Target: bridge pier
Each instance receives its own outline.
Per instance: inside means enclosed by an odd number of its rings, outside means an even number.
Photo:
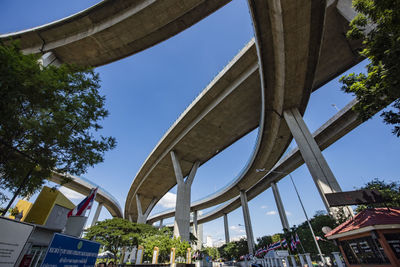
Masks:
[[[163,219],[161,219],[159,223],[159,227],[157,228],[161,229],[163,226]]]
[[[197,239],[198,237],[198,224],[197,220],[198,216],[198,212],[196,209],[193,213],[193,234]],[[195,248],[197,249],[198,246],[196,244]]]
[[[174,228],[174,237],[181,237],[181,240],[190,241],[190,210],[191,190],[191,186],[193,182],[196,172],[200,164],[198,161],[194,163],[188,176],[185,182],[178,157],[173,150],[170,153],[178,186],[177,189],[177,194],[175,215]]]
[[[242,207],[244,220],[246,233],[248,246],[249,254],[254,255],[254,238],[252,228],[249,211],[248,206],[247,196],[245,191],[241,189],[240,193],[241,205]]]
[[[99,215],[103,206],[103,203],[99,202],[98,201],[98,205],[92,221],[91,226],[94,226],[97,221],[98,221]]]
[[[198,224],[198,216],[202,214],[202,212],[197,210],[196,209],[193,213],[193,234],[197,239],[197,245],[193,247],[197,250],[201,250],[202,248],[203,237],[202,239],[203,232],[203,228],[202,224]]]
[[[137,208],[138,214],[137,223],[146,223],[147,219],[148,216],[156,203],[157,198],[153,197],[150,204],[144,213],[143,214],[142,207],[140,198],[140,194],[136,194],[136,198]]]
[[[288,230],[290,229],[286,213],[283,205],[279,191],[277,186],[275,182],[272,182],[271,185],[273,193],[278,211],[282,225],[283,229],[287,229]]]
[[[225,242],[226,244],[230,242],[229,231],[228,218],[226,213],[223,214],[224,219],[224,223],[225,237]]]
[[[202,224],[198,224],[197,235],[198,236],[196,236],[198,240],[197,247],[198,250],[201,250],[203,246],[203,226]],[[202,213],[200,210],[198,214],[201,215]]]
[[[328,212],[336,218],[338,209],[330,207],[325,196],[326,193],[342,192],[342,191],[335,177],[325,159],[323,156],[321,151],[315,140],[307,127],[300,113],[297,108],[295,108],[284,111],[284,117],[289,128],[299,148],[301,154],[317,187],[322,200]],[[347,207],[347,215],[353,215],[351,208]]]

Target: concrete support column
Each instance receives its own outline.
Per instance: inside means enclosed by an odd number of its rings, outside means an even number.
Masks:
[[[163,219],[161,219],[159,223],[159,228],[160,230],[163,226]]]
[[[225,242],[228,243],[230,242],[229,231],[228,218],[226,213],[224,213],[224,222],[225,238]]]
[[[288,221],[284,207],[282,202],[278,188],[275,182],[274,181],[271,185],[273,193],[278,211],[282,225],[283,229],[287,229],[288,230],[290,229]]]
[[[197,220],[198,216],[198,212],[197,210],[193,212],[193,234],[196,238],[197,240],[198,238],[198,225]],[[195,247],[197,250],[198,246],[198,245],[196,245]]]
[[[251,222],[248,206],[247,196],[245,191],[241,189],[240,194],[241,204],[243,212],[245,227],[247,239],[249,254],[254,255],[254,239]]]
[[[144,213],[143,214],[142,207],[140,196],[139,194],[136,194],[136,199],[138,214],[137,223],[146,223],[147,219],[147,218],[155,204],[157,199],[154,196],[152,199],[150,204]]]
[[[181,237],[181,240],[189,241],[190,237],[190,210],[191,190],[191,186],[195,176],[197,170],[200,164],[198,161],[194,163],[188,176],[185,182],[178,157],[173,150],[170,153],[173,165],[178,186],[177,189],[177,195],[175,215],[174,228],[174,237]]]
[[[203,245],[203,226],[204,225],[200,224],[198,226],[198,238],[197,236],[198,242],[198,250],[201,250]]]
[[[336,179],[322,154],[320,149],[305,123],[301,115],[295,107],[294,109],[284,110],[284,117],[291,132],[299,148],[301,154],[311,174],[326,208],[328,212],[336,217],[337,209],[330,207],[326,199],[325,194],[328,193],[340,192],[342,191]],[[348,206],[347,211],[348,215],[352,215],[352,210]]]
[[[104,204],[99,202],[95,213],[92,221],[91,226],[94,226],[97,221],[98,221],[99,215],[103,206],[103,205]]]

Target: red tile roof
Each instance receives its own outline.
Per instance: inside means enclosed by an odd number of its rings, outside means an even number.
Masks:
[[[396,224],[400,224],[400,208],[390,208],[389,210],[386,208],[376,208],[374,209],[368,209],[360,212],[353,218],[348,220],[337,227],[324,236],[327,237],[338,234],[343,233],[354,230],[370,226],[379,225]]]

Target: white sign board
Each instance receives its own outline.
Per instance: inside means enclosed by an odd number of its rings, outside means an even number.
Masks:
[[[33,225],[26,224],[13,220],[0,217],[0,266],[8,266],[12,267],[17,261],[19,256],[34,228]]]

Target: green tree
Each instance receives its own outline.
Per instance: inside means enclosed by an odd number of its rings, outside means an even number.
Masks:
[[[226,259],[229,260],[239,260],[240,256],[248,254],[248,251],[247,240],[243,238],[238,241],[228,242],[230,243],[225,244],[218,249],[221,257]]]
[[[386,183],[382,180],[375,178],[375,179],[367,183],[362,187],[359,189],[374,189],[378,190],[386,201],[385,203],[370,204],[366,205],[361,205],[357,206],[356,211],[357,212],[359,212],[363,210],[368,208],[387,207],[400,207],[400,183],[396,182],[390,182]]]
[[[144,224],[137,224],[121,218],[114,218],[98,222],[93,226],[89,228],[85,236],[86,239],[94,240],[100,243],[104,246],[105,250],[109,250],[116,256],[118,252],[122,247],[129,246],[137,246],[142,243],[148,237],[156,234],[160,231],[154,227],[150,225]]]
[[[335,251],[339,251],[337,246],[331,241],[325,240],[324,235],[322,231],[322,227],[327,226],[331,228],[335,228],[338,224],[332,217],[328,215],[323,211],[317,211],[313,218],[310,219],[311,225],[316,236],[322,237],[325,241],[322,240],[317,242],[319,245],[323,254],[328,255]],[[319,254],[317,249],[307,222],[306,221],[301,224],[297,226],[292,227],[292,234],[294,239],[296,232],[300,239],[301,243],[304,248],[305,252],[308,252],[314,255]],[[300,253],[303,252],[300,245],[298,245],[296,250]]]
[[[176,258],[179,257],[186,257],[186,253],[190,245],[187,241],[181,241],[180,238],[174,238],[171,230],[165,227],[159,231],[146,236],[141,243],[144,247],[145,251],[144,256],[144,260],[151,261],[153,253],[154,247],[159,247],[159,263],[168,263],[170,259],[170,252],[171,248],[175,248],[175,254]]]
[[[104,153],[116,146],[115,138],[101,136],[96,132],[102,128],[98,122],[108,116],[108,112],[105,108],[105,97],[99,94],[100,80],[98,75],[92,69],[72,65],[64,64],[59,67],[52,66],[44,67],[39,64],[37,55],[23,55],[16,44],[6,46],[0,45],[0,189],[15,192],[22,185],[19,195],[26,196],[33,193],[41,187],[45,178],[49,177],[53,171],[61,173],[69,173],[75,175],[79,175],[85,172],[87,168],[103,161]],[[4,199],[4,194],[0,193],[0,199]]]
[[[264,236],[257,238],[257,242],[256,249],[263,248],[265,247],[266,249],[272,242],[273,244],[272,240],[272,236],[268,235],[267,235],[265,236]]]
[[[204,253],[209,256],[214,260],[216,260],[220,258],[221,258],[221,256],[219,248],[211,247],[207,247],[203,249],[203,253]]]
[[[400,88],[399,84],[400,70],[400,1],[386,0],[353,0],[353,4],[355,8],[359,13],[350,24],[351,30],[347,33],[348,37],[358,39],[363,38],[364,48],[360,54],[371,62],[367,66],[367,74],[362,73],[346,75],[340,79],[343,84],[342,88],[345,92],[355,94],[358,100],[354,110],[359,112],[361,119],[365,121],[371,117],[383,108],[392,103],[390,107],[384,110],[381,115],[385,123],[394,125],[393,132],[398,138],[400,135]]]

